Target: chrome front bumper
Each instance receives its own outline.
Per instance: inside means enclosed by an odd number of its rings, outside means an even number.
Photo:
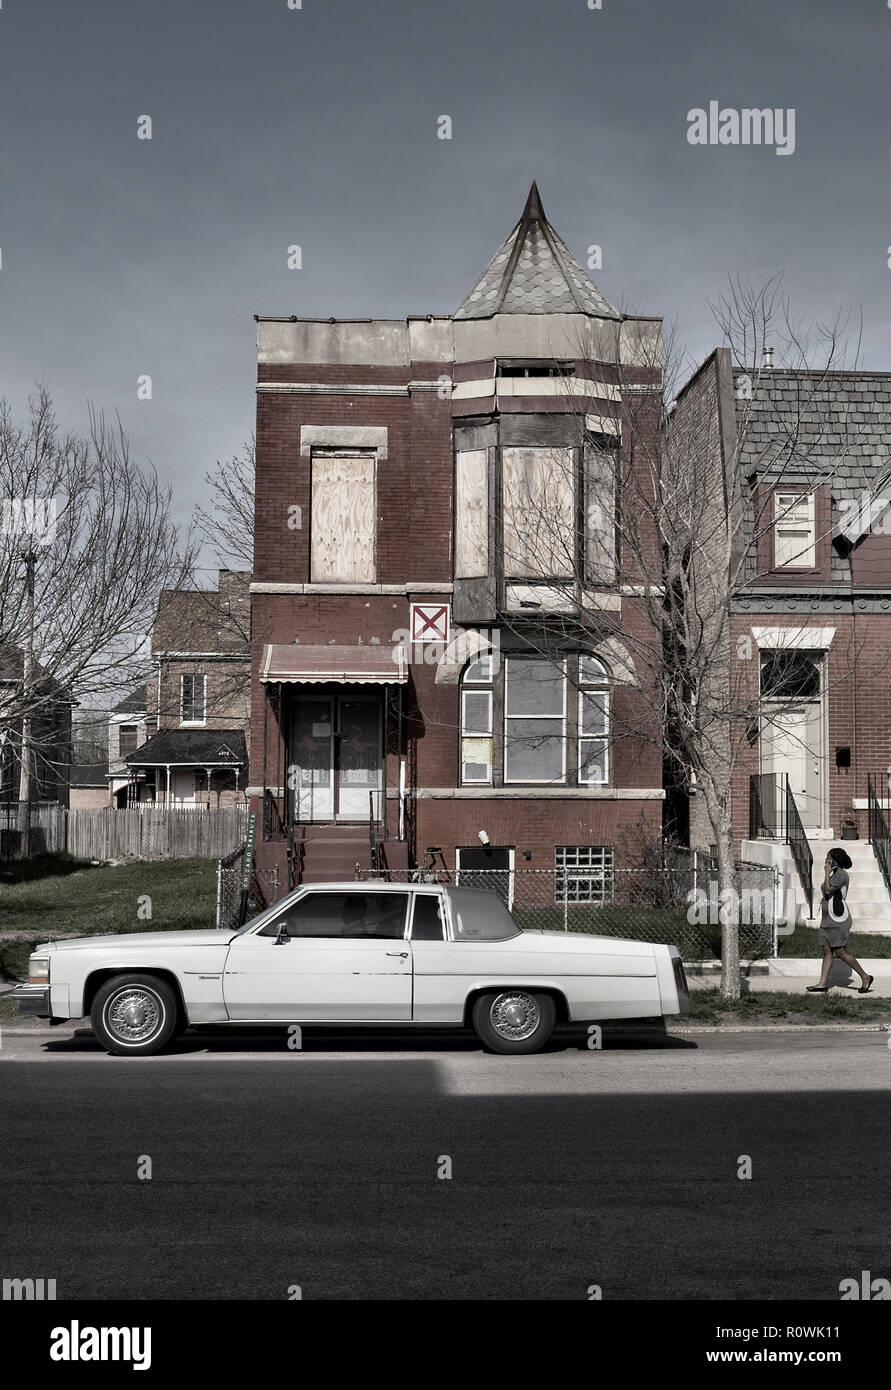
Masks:
[[[11,993],[14,1009],[18,1015],[30,1015],[49,1019],[51,1015],[50,998],[50,990],[48,985],[40,985],[20,984],[13,989]]]

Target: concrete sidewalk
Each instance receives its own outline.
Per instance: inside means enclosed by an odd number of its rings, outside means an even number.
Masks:
[[[745,962],[740,966],[744,986],[753,992],[771,991],[803,993],[810,984],[817,984],[820,978],[821,958],[794,958],[790,957]],[[685,969],[691,989],[714,987],[720,983],[721,970],[720,961],[685,962]],[[891,960],[884,958],[864,959],[860,963],[867,972],[875,977],[870,996],[891,997]],[[830,988],[855,995],[861,983],[858,976],[842,962],[834,961],[829,980]]]

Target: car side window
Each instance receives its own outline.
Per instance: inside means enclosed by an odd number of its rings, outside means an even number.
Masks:
[[[310,892],[271,920],[257,935],[276,936],[280,923],[284,925],[289,936],[300,938],[392,939],[404,937],[409,893],[348,892]]]
[[[411,935],[413,941],[442,941],[445,936],[444,924],[438,895],[418,893],[415,898]]]

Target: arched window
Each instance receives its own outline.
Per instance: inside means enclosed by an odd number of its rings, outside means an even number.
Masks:
[[[499,662],[489,653],[475,658],[466,666],[460,685],[461,784],[600,787],[610,783],[610,675],[603,663],[591,654],[568,652],[549,654],[526,650],[505,653]]]
[[[493,659],[491,653],[484,653],[472,660],[466,668],[461,683],[461,779],[464,784],[491,785],[493,778]]]
[[[609,780],[609,680],[607,670],[598,659],[592,656],[580,655],[579,660],[578,724],[578,780],[580,785],[606,785]]]

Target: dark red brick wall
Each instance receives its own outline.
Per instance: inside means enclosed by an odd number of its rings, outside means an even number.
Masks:
[[[309,529],[311,500],[309,459],[300,455],[300,426],[336,424],[387,427],[389,456],[378,463],[377,583],[394,584],[417,578],[443,582],[450,580],[452,464],[450,403],[434,390],[417,390],[409,397],[323,396],[258,393],[256,443],[258,462],[255,507],[255,581],[306,583],[310,578]],[[406,385],[411,379],[433,380],[441,374],[441,364],[414,363],[409,369],[338,366],[260,367],[260,381],[320,381],[350,384],[385,382]],[[302,529],[288,528],[289,505],[302,508]]]
[[[765,612],[735,616],[733,623],[734,644],[739,636],[750,637],[752,626],[833,627],[836,633],[825,657],[824,675],[828,716],[828,748],[829,824],[838,836],[845,806],[866,794],[867,773],[885,773],[891,761],[891,692],[888,674],[888,655],[891,642],[891,614],[869,613],[851,615],[848,604],[845,613],[832,612],[815,615]],[[759,771],[758,743],[738,738],[740,750],[733,780],[733,816],[737,843],[748,836],[749,777]],[[753,641],[751,660],[734,659],[734,676],[738,682],[734,703],[742,705],[746,692],[753,697],[757,691],[759,652]],[[846,772],[835,767],[835,748],[851,747],[851,768]],[[866,836],[866,814],[860,811],[860,837]]]

